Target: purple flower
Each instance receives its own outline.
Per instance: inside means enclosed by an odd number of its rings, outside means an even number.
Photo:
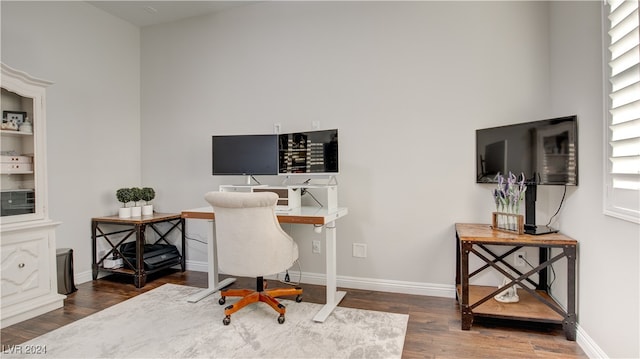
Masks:
[[[496,177],[498,185],[492,192],[496,205],[497,211],[505,211],[513,213],[518,213],[521,200],[523,199],[526,189],[524,172],[521,174],[521,178],[519,181],[517,176],[510,171],[506,180],[499,172]]]

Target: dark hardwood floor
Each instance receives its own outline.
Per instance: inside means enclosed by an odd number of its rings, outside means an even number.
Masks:
[[[403,358],[580,358],[588,358],[575,342],[567,341],[560,326],[544,324],[536,325],[493,320],[475,321],[470,331],[461,331],[459,308],[455,299],[421,296],[351,289],[341,289],[348,291],[346,296],[339,306],[408,314],[409,319],[403,354]],[[78,291],[67,296],[64,307],[34,318],[0,330],[2,347],[19,344],[164,284],[169,283],[205,288],[207,281],[207,274],[203,272],[182,272],[170,270],[161,276],[150,276],[145,287],[138,289],[133,286],[131,279],[113,276],[77,285]],[[324,303],[325,292],[323,286],[303,284],[305,302]],[[232,286],[254,288],[255,279],[240,278]]]

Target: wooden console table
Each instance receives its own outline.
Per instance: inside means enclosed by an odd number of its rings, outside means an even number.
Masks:
[[[146,283],[146,278],[148,274],[176,265],[176,263],[152,270],[146,271],[144,267],[143,255],[145,242],[146,229],[148,225],[159,237],[153,244],[157,244],[162,241],[168,244],[170,244],[165,237],[176,228],[181,229],[181,241],[182,251],[180,260],[181,270],[185,272],[185,244],[184,221],[181,214],[163,213],[154,213],[153,215],[147,216],[127,218],[120,218],[117,216],[97,217],[92,219],[92,270],[93,280],[96,280],[99,272],[106,272],[123,274],[133,276],[134,284],[137,288],[143,287]],[[119,246],[133,235],[135,235],[136,247],[136,262],[135,266],[130,263],[127,264],[135,269],[130,269],[125,267],[114,269],[106,268],[102,265],[104,261],[110,254],[115,253],[120,257],[124,257],[120,251]],[[97,250],[97,242],[99,238],[102,238],[109,244],[111,248],[102,258],[98,259]],[[105,232],[100,225],[105,225],[111,225],[124,226],[129,228]],[[171,227],[165,231],[160,231],[156,225],[165,222],[170,223]],[[117,240],[113,240],[109,237],[120,233],[124,236]]]
[[[456,223],[456,293],[461,309],[461,322],[462,330],[470,330],[474,317],[488,317],[526,321],[562,324],[567,340],[576,341],[576,284],[576,258],[577,241],[558,233],[539,235],[520,235],[494,230],[487,224],[464,224]],[[565,310],[548,294],[547,281],[547,268],[562,258],[566,258],[567,266],[567,309]],[[524,247],[536,247],[540,249],[540,264],[534,268],[523,273],[507,262],[505,258]],[[511,281],[501,288],[486,286],[470,285],[469,279],[488,268],[494,268]],[[520,301],[516,303],[501,303],[493,299],[495,295],[516,284],[519,285],[518,292]],[[471,273],[469,271],[469,256],[471,252],[486,264]],[[509,246],[513,247],[503,254],[494,254],[488,246]],[[553,248],[559,248],[561,252],[549,259],[549,252]],[[534,282],[530,277],[537,273],[539,277],[538,282]]]

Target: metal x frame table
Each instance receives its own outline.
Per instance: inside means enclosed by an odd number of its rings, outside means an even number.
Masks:
[[[170,244],[166,237],[177,227],[181,232],[181,241],[182,251],[180,261],[181,270],[185,272],[185,247],[184,220],[180,214],[166,213],[154,213],[154,215],[128,218],[120,218],[116,216],[96,217],[91,219],[92,227],[92,272],[93,280],[97,279],[99,272],[119,273],[133,276],[134,284],[139,289],[146,284],[147,275],[174,265],[173,264],[151,270],[145,270],[143,258],[147,227],[152,229],[159,237],[153,244],[163,243]],[[126,259],[119,250],[120,245],[135,235],[136,245],[136,261],[135,265]],[[114,253],[127,264],[122,268],[112,269],[103,267],[104,260]],[[112,248],[99,259],[97,252],[97,245],[98,239],[104,239]],[[157,227],[158,223],[170,223],[169,229],[162,231]],[[127,229],[105,229],[103,225],[127,226]],[[122,233],[123,237],[113,240],[112,236]]]

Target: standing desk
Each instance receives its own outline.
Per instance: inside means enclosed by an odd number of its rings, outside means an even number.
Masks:
[[[326,303],[320,311],[312,318],[317,322],[324,322],[347,293],[343,291],[337,291],[336,248],[336,232],[335,221],[347,215],[348,209],[343,207],[332,209],[304,206],[285,212],[276,212],[279,223],[303,224],[312,225],[316,227],[324,227],[325,232],[326,260]],[[228,278],[220,282],[218,280],[217,251],[213,226],[209,226],[208,243],[208,288],[188,298],[188,302],[196,302],[234,282],[235,278]],[[214,209],[210,206],[201,208],[182,210],[182,219],[202,219],[215,221]]]

